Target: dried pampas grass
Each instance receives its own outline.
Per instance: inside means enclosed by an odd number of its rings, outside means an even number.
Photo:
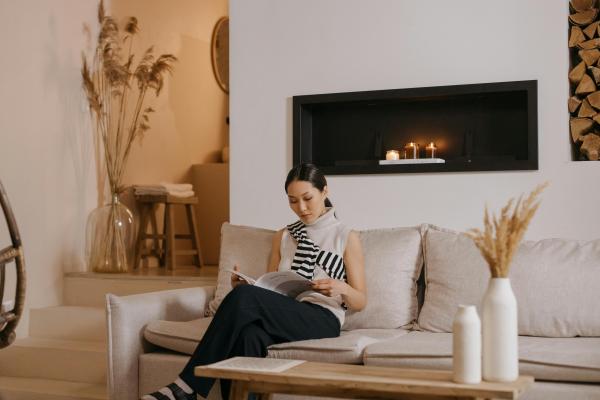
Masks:
[[[122,191],[121,182],[134,140],[141,139],[149,127],[149,115],[154,112],[153,108],[145,105],[148,92],[159,95],[164,85],[165,74],[172,72],[172,64],[178,59],[170,54],[163,54],[155,58],[152,46],[146,50],[137,64],[133,48],[133,40],[139,31],[138,20],[134,17],[129,17],[122,29],[115,19],[106,14],[103,1],[101,0],[98,7],[98,20],[100,27],[93,59],[89,62],[83,53],[81,73],[83,88],[87,98],[94,127],[94,141],[99,191],[98,204],[103,204],[104,181],[105,171],[113,198]],[[127,268],[127,245],[121,225],[122,212],[117,201],[113,199],[108,213],[102,216],[103,220],[95,224],[98,230],[93,233],[95,241],[88,257],[88,264],[95,272],[125,272]],[[106,232],[97,227],[106,227]]]
[[[508,276],[511,261],[528,226],[539,206],[537,198],[542,191],[547,187],[548,182],[536,187],[523,202],[521,195],[515,204],[514,199],[510,199],[506,206],[502,208],[499,217],[492,215],[491,218],[486,205],[484,217],[484,230],[472,229],[465,234],[471,238],[488,264],[493,278],[504,278]]]
[[[178,59],[171,54],[163,54],[155,58],[152,46],[146,50],[136,66],[134,65],[133,40],[139,29],[137,18],[129,16],[122,29],[114,18],[106,14],[103,1],[101,0],[98,7],[98,20],[100,27],[95,52],[91,63],[82,53],[82,65],[81,72],[84,91],[87,97],[96,135],[95,142],[100,148],[96,153],[103,153],[111,193],[119,193],[122,189],[120,185],[134,140],[142,137],[149,128],[149,114],[155,111],[150,107],[144,107],[148,91],[153,91],[157,97],[163,88],[165,75],[172,72],[172,65]]]

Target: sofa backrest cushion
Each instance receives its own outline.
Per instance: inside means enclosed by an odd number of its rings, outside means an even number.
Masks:
[[[422,257],[421,234],[418,227],[411,228],[397,228],[366,230],[359,232],[365,260],[365,272],[367,291],[367,305],[362,311],[358,312],[347,311],[343,329],[348,330],[363,328],[394,328],[407,327],[416,321],[417,315],[417,282],[423,262]]]
[[[418,227],[368,230],[359,232],[365,258],[365,269],[368,301],[365,309],[360,312],[347,312],[343,329],[376,328],[395,328],[406,327],[415,322],[417,317],[417,308],[416,283],[422,267],[421,233]],[[238,264],[241,271],[256,278],[266,272],[274,231],[270,230],[245,226],[240,226],[224,223],[221,230],[221,249],[217,285],[214,298],[209,304],[207,315],[213,316],[221,302],[231,289],[230,274],[227,270]]]
[[[227,223],[223,223],[221,230],[221,242],[217,286],[213,300],[209,304],[207,315],[212,316],[216,311],[224,297],[231,291],[231,273],[226,271],[228,269],[233,269],[234,265],[238,265],[241,272],[252,277],[258,277],[266,272],[272,244],[272,239],[275,231],[266,229],[244,226],[234,225]]]
[[[600,292],[600,240],[586,242],[561,239],[548,239],[539,241],[526,241],[522,243],[513,260],[509,276],[518,306],[519,335],[555,337],[600,336],[600,321],[594,300]],[[488,267],[472,240],[461,233],[429,225],[424,234],[424,248],[426,291],[424,303],[418,319],[418,324],[421,329],[434,332],[450,332],[454,316],[459,304],[475,304],[481,316],[481,301],[490,278]]]

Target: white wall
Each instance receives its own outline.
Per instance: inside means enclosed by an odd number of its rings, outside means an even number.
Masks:
[[[82,269],[85,220],[88,212],[95,204],[95,179],[93,171],[91,139],[88,113],[81,88],[80,69],[80,53],[88,47],[82,23],[87,22],[94,28],[97,0],[0,0],[0,46],[2,53],[0,60],[0,177],[10,198],[23,241],[27,268],[27,309],[61,303],[63,269]],[[8,246],[9,242],[2,215],[0,219],[0,247]],[[26,332],[28,319],[26,315],[19,327],[19,334]]]
[[[484,203],[497,210],[510,197],[529,191],[538,183],[548,180],[552,183],[543,196],[543,203],[528,231],[527,238],[564,237],[587,239],[600,237],[600,226],[593,216],[600,201],[600,162],[570,162],[567,104],[568,95],[567,2],[560,0],[507,0],[503,1],[447,0],[306,0],[230,0],[231,29],[231,221],[235,223],[279,228],[295,218],[287,206],[283,185],[286,173],[292,165],[292,125],[291,98],[295,95],[538,79],[539,171],[424,174],[404,174],[328,176],[333,201],[341,218],[356,228],[404,226],[428,222],[459,230],[481,226]]]

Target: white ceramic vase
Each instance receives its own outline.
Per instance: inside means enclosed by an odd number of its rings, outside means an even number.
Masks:
[[[492,382],[507,382],[516,380],[519,374],[518,365],[518,332],[517,303],[508,278],[491,278],[486,292],[483,299],[482,311],[483,367],[483,379]]]
[[[476,307],[472,305],[460,305],[454,319],[453,324],[453,380],[458,383],[475,384],[481,382],[481,323],[477,313]]]

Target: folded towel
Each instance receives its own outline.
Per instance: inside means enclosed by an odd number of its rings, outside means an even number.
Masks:
[[[192,184],[186,183],[180,184],[161,182],[160,185],[166,189],[169,193],[178,192],[186,192],[194,190]]]
[[[169,192],[169,195],[176,197],[180,197],[182,198],[189,197],[193,197],[195,194],[193,190],[189,190],[191,191],[180,192],[182,191],[173,192]]]
[[[166,194],[167,190],[165,188],[160,185],[134,185],[134,193],[137,194]]]
[[[161,184],[157,185],[134,185],[134,195],[163,195],[168,194],[177,197],[190,197],[194,196],[193,188],[191,184]]]

